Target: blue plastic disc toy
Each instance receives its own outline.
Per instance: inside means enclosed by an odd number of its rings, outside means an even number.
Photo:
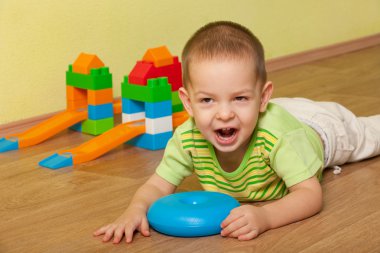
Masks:
[[[173,236],[182,237],[195,237],[219,234],[221,230],[221,223],[229,214],[233,208],[240,206],[239,202],[232,197],[223,193],[203,191],[196,191],[192,192],[187,192],[172,194],[159,199],[152,204],[147,213],[147,217],[151,227],[161,233]]]

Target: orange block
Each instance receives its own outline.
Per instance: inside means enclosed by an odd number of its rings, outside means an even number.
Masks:
[[[143,58],[143,61],[147,62],[151,62],[156,67],[160,67],[168,65],[173,64],[173,57],[166,46],[160,46],[162,47],[152,48],[147,50]]]
[[[71,86],[67,85],[66,88],[66,96],[68,100],[87,100],[87,90],[78,88]]]
[[[110,89],[92,90],[88,90],[88,96],[87,101],[88,99],[88,104],[93,105],[98,105],[102,104],[111,103],[113,102],[113,93],[112,88],[108,88]]]
[[[89,74],[91,69],[96,68],[104,67],[104,63],[95,55],[83,53],[81,53],[73,64],[72,66],[73,68],[73,72],[78,73],[85,74]]]
[[[71,111],[72,110],[82,109],[87,108],[87,100],[67,100],[67,110]]]

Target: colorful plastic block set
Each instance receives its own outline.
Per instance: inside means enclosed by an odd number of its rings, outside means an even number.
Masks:
[[[67,106],[66,110],[54,116],[24,132],[0,138],[0,152],[4,152],[38,144],[65,129],[70,128],[83,133],[98,136],[70,150],[63,150],[43,160],[38,164],[52,169],[56,169],[93,160],[121,144],[126,143],[150,150],[155,150],[164,148],[173,133],[173,129],[186,120],[188,116],[183,110],[183,106],[178,96],[178,90],[182,85],[181,64],[176,56],[172,56],[166,46],[148,49],[142,60],[138,61],[128,76],[125,76],[121,85],[122,93],[122,100],[114,100],[113,94],[112,75],[109,70],[96,55],[81,53],[73,64],[69,65],[66,75],[66,90]],[[122,113],[122,122],[119,126],[114,125],[116,113]]]

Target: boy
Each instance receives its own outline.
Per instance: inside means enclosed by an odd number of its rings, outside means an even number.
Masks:
[[[307,218],[319,212],[322,207],[322,191],[319,183],[323,168],[363,159],[380,154],[380,115],[366,118],[356,118],[350,111],[335,103],[319,103],[304,99],[275,99],[269,102],[273,89],[273,84],[266,80],[266,74],[263,48],[258,39],[246,28],[231,22],[214,22],[203,27],[194,34],[185,46],[182,56],[184,88],[179,89],[180,98],[191,118],[177,128],[165,151],[164,157],[156,171],[147,182],[138,189],[126,211],[114,222],[95,231],[94,236],[104,235],[103,241],[109,241],[113,237],[113,243],[119,243],[124,235],[128,243],[132,241],[134,231],[138,230],[144,237],[150,235],[146,213],[150,205],[160,197],[173,193],[184,178],[195,172],[204,190],[224,192],[242,201],[252,201],[275,200],[263,206],[243,205],[232,210],[228,217],[221,224],[221,235],[249,241],[269,229],[275,228]]]

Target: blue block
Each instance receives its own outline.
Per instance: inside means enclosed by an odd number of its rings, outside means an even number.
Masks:
[[[129,144],[142,148],[150,150],[157,150],[165,148],[170,138],[172,137],[173,133],[172,131],[168,132],[153,135],[149,134],[144,134],[135,138],[130,141],[126,142]]]
[[[1,138],[0,141],[0,153],[19,149],[18,143],[18,139],[16,138],[9,139]]]
[[[109,118],[113,117],[113,104],[111,103],[106,103],[108,104],[94,105],[88,105],[88,118],[94,120]]]
[[[39,162],[39,165],[50,169],[57,169],[73,165],[72,155],[68,153],[66,154],[61,154],[63,155],[55,154]]]
[[[129,114],[141,112],[144,112],[145,110],[144,102],[128,99],[126,98],[122,98],[122,112],[125,113]]]
[[[74,130],[75,131],[82,132],[82,122],[78,122],[80,123],[77,123],[70,127],[70,129]]]
[[[145,107],[146,117],[154,119],[154,118],[158,118],[172,115],[172,101],[170,100],[166,101],[158,102],[147,102],[145,103]]]

